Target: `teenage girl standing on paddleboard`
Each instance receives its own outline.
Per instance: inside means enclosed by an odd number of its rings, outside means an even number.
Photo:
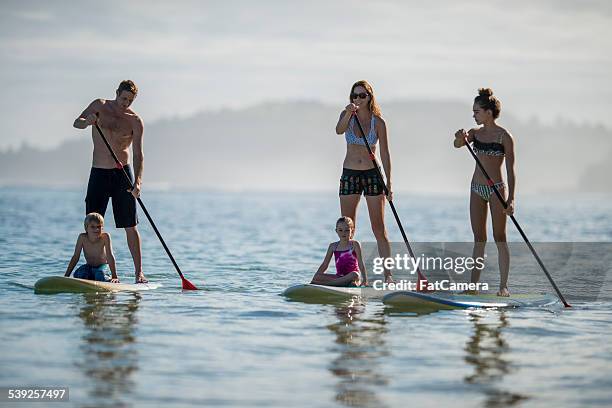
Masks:
[[[470,207],[470,219],[475,243],[473,253],[474,259],[484,256],[485,244],[487,240],[487,230],[486,226],[488,206],[491,212],[494,239],[498,248],[500,276],[500,288],[497,296],[509,296],[508,281],[510,259],[506,238],[506,216],[514,214],[515,178],[515,169],[514,140],[508,131],[496,123],[501,110],[501,103],[493,94],[491,88],[481,88],[473,103],[473,118],[480,127],[471,129],[467,132],[462,128],[455,133],[454,147],[459,148],[465,145],[465,140],[473,144],[473,149],[495,186],[507,202],[507,210],[494,193],[493,187],[487,184],[487,180],[481,170],[476,165],[471,184]],[[479,282],[481,269],[472,269],[471,282]],[[502,176],[502,167],[505,158],[508,187],[504,182]]]
[[[390,245],[384,221],[385,197],[383,187],[384,180],[381,179],[373,165],[364,141],[365,136],[372,150],[376,154],[376,144],[380,142],[380,155],[387,181],[389,197],[392,201],[391,164],[386,124],[381,115],[380,108],[376,101],[372,87],[367,81],[361,80],[352,85],[349,99],[349,103],[341,113],[336,128],[336,134],[344,133],[347,144],[347,149],[339,189],[341,214],[355,220],[358,205],[362,194],[365,195],[372,229],[377,242],[379,255],[384,258],[390,257]],[[385,281],[392,281],[391,273],[385,269]],[[366,135],[362,135],[356,122],[357,117]]]

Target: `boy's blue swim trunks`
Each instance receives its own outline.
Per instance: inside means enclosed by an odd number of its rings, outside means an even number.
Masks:
[[[110,281],[110,276],[108,275],[109,269],[109,264],[102,264],[98,266],[94,266],[87,264],[83,264],[73,273],[73,277],[76,278],[91,280],[100,281]]]

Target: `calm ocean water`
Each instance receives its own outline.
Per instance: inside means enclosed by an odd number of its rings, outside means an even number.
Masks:
[[[165,286],[142,294],[77,294],[35,295],[32,288],[37,278],[63,274],[82,226],[83,192],[25,189],[0,189],[0,386],[69,386],[71,402],[57,406],[94,407],[180,406],[377,407],[411,406],[504,407],[608,407],[612,405],[612,296],[609,274],[597,299],[575,302],[571,310],[450,311],[418,316],[390,311],[378,301],[348,301],[337,304],[307,304],[289,301],[279,295],[288,285],[307,281],[318,267],[328,243],[335,239],[333,230],[339,207],[334,194],[147,192],[142,197],[187,278],[204,290],[182,293],[178,277],[146,220],[141,214],[144,268],[148,278]],[[612,208],[610,196],[583,196],[576,198],[545,196],[525,198],[518,202],[517,217],[533,241],[612,242]],[[471,237],[467,215],[467,196],[422,196],[397,194],[396,203],[410,238],[421,241],[469,241]],[[134,278],[123,230],[116,230],[109,210],[106,228],[112,235],[121,279],[126,283]],[[358,219],[357,240],[372,241],[363,202]],[[388,215],[389,232],[394,241],[402,238]],[[510,240],[521,241],[510,224]]]

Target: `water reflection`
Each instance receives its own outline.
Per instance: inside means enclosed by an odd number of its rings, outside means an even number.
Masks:
[[[509,346],[503,335],[503,331],[509,324],[505,311],[501,310],[497,313],[491,312],[484,313],[477,311],[470,312],[469,317],[474,326],[474,332],[467,342],[465,348],[466,353],[465,361],[474,368],[473,373],[465,377],[464,381],[479,388],[486,396],[484,407],[496,407],[513,406],[519,404],[529,397],[501,389],[500,385],[504,377],[513,370],[512,363],[505,357],[509,350]]]
[[[335,400],[340,404],[353,407],[383,407],[387,405],[376,395],[381,386],[387,385],[388,380],[379,373],[380,366],[379,359],[388,354],[385,347],[384,334],[388,332],[385,326],[384,316],[368,317],[364,316],[365,306],[359,299],[355,298],[346,304],[333,306],[339,321],[326,327],[336,335],[335,346],[331,349],[339,355],[330,363],[329,370],[337,379]]]
[[[117,295],[112,294],[93,294],[83,295],[84,302],[79,313],[86,330],[79,348],[82,354],[81,360],[76,363],[90,387],[88,391],[88,403],[82,406],[109,407],[122,407],[127,406],[126,400],[134,386],[131,376],[138,368],[138,353],[135,341],[135,331],[137,323],[136,313],[141,297],[138,293]]]

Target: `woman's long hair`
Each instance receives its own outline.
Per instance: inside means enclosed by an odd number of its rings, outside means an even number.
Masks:
[[[370,100],[368,105],[371,112],[375,115],[381,117],[381,111],[379,106],[376,100],[372,86],[365,80],[359,80],[352,85],[351,90],[349,96],[349,103],[353,103],[353,100],[351,99],[351,95],[356,87],[361,86],[366,89],[367,92],[370,96]]]

